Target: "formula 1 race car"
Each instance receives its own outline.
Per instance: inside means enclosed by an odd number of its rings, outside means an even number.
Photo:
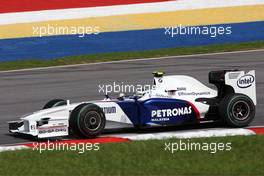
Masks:
[[[256,83],[254,70],[247,72],[235,70],[223,70],[219,71],[211,71],[209,74],[209,83],[214,84],[217,90],[212,89],[206,86],[197,80],[189,76],[179,75],[164,76],[163,72],[154,72],[153,84],[152,88],[131,96],[122,95],[115,99],[110,99],[107,95],[104,100],[96,101],[92,101],[70,104],[70,100],[55,99],[50,101],[44,106],[42,110],[24,116],[18,121],[9,122],[9,131],[12,133],[26,134],[34,136],[38,138],[48,138],[53,137],[66,136],[72,133],[85,138],[94,138],[104,131],[106,124],[113,122],[121,124],[128,124],[135,128],[189,124],[217,121],[223,122],[227,125],[233,127],[243,127],[248,125],[253,119],[255,115],[256,97]]]

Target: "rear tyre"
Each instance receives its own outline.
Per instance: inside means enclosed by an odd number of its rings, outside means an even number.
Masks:
[[[243,127],[248,126],[253,119],[255,115],[255,106],[252,100],[247,96],[243,94],[242,94],[233,93],[228,95],[220,102],[219,109],[219,114],[226,124],[232,127]]]
[[[62,99],[54,99],[45,104],[43,108],[41,109],[46,109],[54,107],[66,105],[67,103],[67,101]]]
[[[103,132],[105,125],[106,121],[104,113],[100,107],[94,104],[89,103],[85,103],[76,107],[71,113],[69,122],[70,130],[72,130],[74,134],[78,135],[80,137],[90,138],[94,138]]]

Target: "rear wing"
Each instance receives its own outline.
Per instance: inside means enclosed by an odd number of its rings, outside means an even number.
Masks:
[[[230,86],[234,89],[235,93],[239,93],[244,94],[251,98],[255,105],[257,104],[256,93],[256,83],[255,70],[252,70],[246,73],[245,71],[229,71],[225,73],[225,85],[229,85]]]

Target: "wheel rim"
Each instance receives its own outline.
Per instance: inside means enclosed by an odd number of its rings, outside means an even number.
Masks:
[[[99,113],[95,111],[90,111],[86,113],[85,116],[84,121],[85,127],[91,131],[95,131],[100,127],[101,123],[101,117]]]
[[[232,111],[233,117],[237,120],[242,121],[248,118],[250,113],[250,107],[247,102],[243,101],[237,101],[233,106]]]

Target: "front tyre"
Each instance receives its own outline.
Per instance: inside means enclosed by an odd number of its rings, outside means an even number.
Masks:
[[[105,117],[104,113],[100,107],[94,104],[89,103],[85,103],[76,107],[72,112],[70,116],[69,124],[70,128],[73,132],[75,134],[81,137],[90,138],[94,138],[100,134],[101,134],[105,127],[106,120]]]
[[[54,99],[46,103],[42,109],[46,109],[54,107],[62,106],[67,104],[67,101],[62,99]]]
[[[219,113],[221,117],[226,123],[228,125],[232,127],[243,127],[248,126],[253,119],[254,119],[255,113],[255,106],[252,100],[247,96],[243,94],[240,94],[235,93],[227,95],[220,103],[219,108]]]

